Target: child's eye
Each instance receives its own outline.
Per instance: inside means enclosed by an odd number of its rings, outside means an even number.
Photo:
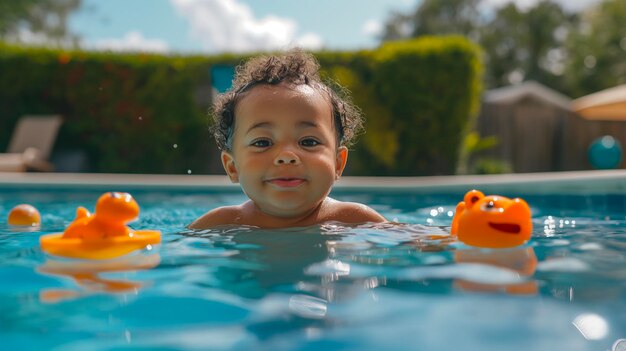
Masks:
[[[258,139],[260,140],[256,140],[251,143],[251,146],[262,148],[268,147],[272,145],[271,141],[266,139]]]
[[[312,138],[306,138],[302,140],[301,139],[300,143],[302,146],[307,147],[313,147],[321,144],[320,142]]]

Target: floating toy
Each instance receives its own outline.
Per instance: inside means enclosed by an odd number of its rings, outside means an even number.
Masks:
[[[488,248],[501,248],[514,247],[523,244],[531,238],[532,225],[530,208],[524,200],[518,198],[512,199],[496,195],[486,196],[478,190],[472,190],[466,193],[464,200],[457,205],[455,214],[452,221],[451,234],[457,236],[459,241],[472,246]]]
[[[34,207],[28,204],[20,204],[11,209],[8,216],[8,224],[12,226],[29,227],[35,227],[40,226],[41,222],[41,217],[39,211]]]
[[[139,206],[129,193],[110,192],[102,195],[97,201],[95,213],[91,214],[85,207],[78,207],[75,220],[66,228],[65,233],[60,233],[45,235],[40,238],[40,242],[42,250],[52,255],[74,258],[89,259],[111,259],[127,254],[133,251],[143,249],[149,245],[160,243],[161,239],[160,231],[152,230],[133,230],[126,226],[127,222],[134,220],[139,214]]]

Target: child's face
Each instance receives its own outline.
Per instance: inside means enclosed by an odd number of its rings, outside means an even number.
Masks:
[[[222,152],[222,161],[225,169],[233,182],[239,182],[247,195],[261,211],[272,216],[288,218],[306,215],[316,208],[327,196],[334,181],[342,174],[347,158],[347,148],[337,146],[337,139],[332,116],[330,103],[316,90],[306,85],[301,85],[294,87],[283,85],[261,85],[251,89],[236,106],[235,115],[235,125],[230,152]]]

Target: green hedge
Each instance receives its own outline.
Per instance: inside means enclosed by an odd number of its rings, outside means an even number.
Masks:
[[[376,50],[359,52],[349,56],[331,55],[321,57],[322,65],[327,68],[333,77],[352,91],[355,102],[362,108],[367,120],[366,131],[356,148],[357,157],[351,157],[351,170],[358,174],[369,175],[423,175],[454,174],[464,134],[473,126],[473,119],[478,111],[481,92],[482,70],[480,49],[463,37],[449,36],[445,37],[425,37],[415,40],[388,43]]]
[[[212,63],[230,61],[238,63],[238,59],[226,56],[210,58],[204,57],[171,57],[155,55],[96,53],[0,46],[0,149],[6,149],[13,127],[20,116],[27,114],[62,114],[64,121],[54,150],[79,150],[84,152],[89,160],[88,171],[102,172],[153,173],[208,173],[212,166],[208,150],[215,149],[207,131],[207,111],[210,101],[210,80],[207,69]]]
[[[5,149],[17,119],[24,114],[61,114],[66,118],[54,150],[82,150],[90,161],[89,171],[101,172],[154,173],[186,173],[189,169],[195,174],[222,173],[216,148],[207,130],[209,119],[206,112],[211,103],[209,68],[215,64],[239,64],[246,56],[167,56],[136,54],[113,54],[26,48],[0,45],[0,150]],[[430,37],[411,41],[389,43],[376,50],[352,52],[321,52],[316,54],[322,65],[324,75],[347,87],[367,118],[366,131],[351,153],[348,173],[354,175],[421,175],[453,173],[463,133],[471,123],[471,118],[478,106],[480,90],[480,55],[477,47],[461,37]]]

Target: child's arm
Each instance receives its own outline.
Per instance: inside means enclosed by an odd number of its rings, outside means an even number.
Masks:
[[[217,226],[222,225],[236,224],[240,222],[241,218],[241,210],[240,206],[226,206],[213,209],[203,215],[187,226],[187,228],[192,229],[206,229]]]

